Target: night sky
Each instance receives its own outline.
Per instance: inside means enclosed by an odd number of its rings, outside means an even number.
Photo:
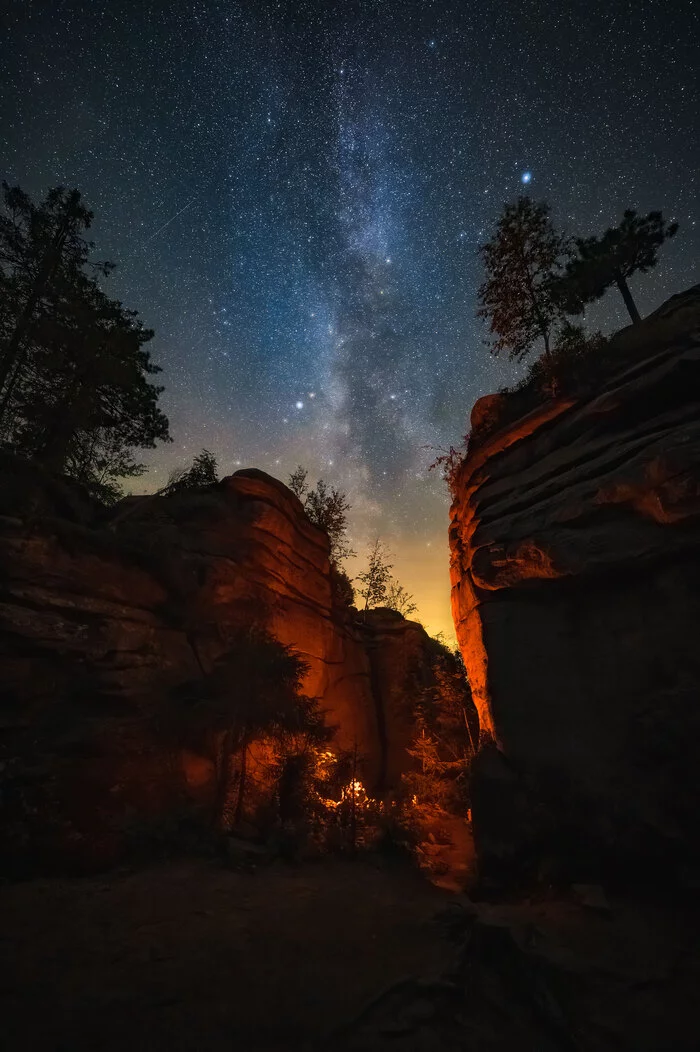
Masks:
[[[135,484],[136,492],[151,491],[204,446],[215,452],[223,473],[255,465],[285,480],[297,463],[349,492],[354,547],[380,536],[394,552],[397,576],[419,601],[419,615],[431,630],[452,630],[449,609],[446,490],[428,467],[435,454],[427,448],[459,442],[475,398],[515,380],[517,368],[490,358],[473,311],[481,273],[476,247],[489,237],[502,204],[524,191],[549,201],[556,221],[571,233],[594,234],[620,218],[623,208],[658,209],[681,224],[655,272],[630,282],[642,314],[700,279],[698,15],[691,0],[528,0],[336,2],[149,2],[145,0],[10,0],[0,18],[0,167],[3,177],[38,196],[55,184],[78,186],[97,215],[93,230],[99,256],[119,264],[106,286],[157,331],[152,355],[163,366],[164,400],[175,442],[147,456],[152,470]],[[606,332],[627,323],[621,302],[612,292],[588,318]]]

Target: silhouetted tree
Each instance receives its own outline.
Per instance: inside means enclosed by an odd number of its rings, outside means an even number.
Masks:
[[[303,502],[308,492],[308,486],[307,482],[308,472],[302,465],[298,465],[294,472],[290,473],[288,484],[293,493]]]
[[[248,748],[255,739],[268,736],[307,736],[320,741],[328,740],[325,725],[316,701],[302,696],[301,687],[309,666],[297,653],[262,629],[253,628],[237,634],[229,641],[226,652],[207,676],[176,689],[176,705],[171,714],[179,731],[206,750],[213,761],[216,779],[212,818],[217,827],[225,826],[228,817],[240,817],[246,788]]]
[[[215,456],[208,449],[204,449],[196,455],[191,466],[187,468],[174,469],[170,474],[167,485],[158,492],[162,495],[168,495],[189,490],[197,490],[204,489],[218,481],[218,468]]]
[[[75,299],[65,304],[62,316],[44,320],[39,329],[41,344],[34,349],[30,382],[23,385],[17,394],[13,444],[57,472],[65,471],[76,443],[86,449],[85,437],[101,431],[112,445],[119,443],[123,452],[133,448],[152,448],[158,441],[169,441],[168,420],[157,405],[162,388],[151,384],[149,377],[160,372],[143,346],[154,334],[143,328],[133,312],[126,311],[118,302],[108,300],[92,281],[79,277],[71,288]]]
[[[406,618],[417,611],[417,605],[412,594],[408,593],[407,590],[394,579],[392,579],[387,589],[384,605],[389,608],[396,611]]]
[[[479,736],[478,721],[462,662],[452,655],[437,659],[433,668],[434,683],[419,693],[415,715],[416,731],[409,754],[419,761],[419,768],[404,776],[404,784],[421,802],[463,812],[468,802],[468,774]]]
[[[365,610],[386,604],[387,591],[391,581],[391,571],[393,564],[388,562],[390,555],[384,544],[378,538],[368,553],[368,565],[366,570],[358,575],[357,579],[363,586],[358,590],[361,597],[365,599]]]
[[[345,494],[334,487],[328,487],[323,480],[319,480],[315,488],[307,493],[304,506],[310,520],[327,533],[330,543],[330,560],[337,565],[355,554],[347,541],[348,515],[350,505]]]
[[[307,482],[308,471],[299,464],[289,477],[288,486],[303,503],[305,512],[312,523],[327,532],[330,543],[330,561],[339,568],[342,561],[355,555],[347,540],[349,503],[346,494],[334,487],[329,487],[322,479],[318,481],[314,489],[310,489]]]
[[[108,273],[113,265],[88,263],[92,244],[81,237],[93,216],[82,204],[79,192],[55,188],[37,207],[22,190],[4,185],[4,212],[0,219],[0,436],[6,447],[39,460],[51,470],[72,475],[107,502],[119,496],[118,478],[140,475],[144,467],[133,460],[133,450],[169,440],[168,420],[157,405],[162,388],[149,381],[159,371],[144,346],[154,335],[140,324],[136,313],[104,295],[94,275]]]
[[[617,285],[633,323],[638,324],[641,319],[627,283],[629,278],[637,272],[646,273],[655,266],[658,260],[658,252],[664,241],[674,236],[678,228],[678,223],[665,223],[661,211],[653,211],[640,217],[635,210],[626,210],[619,225],[608,229],[601,237],[575,238],[576,256],[567,263],[565,275],[555,284],[555,293],[567,313],[581,313],[586,305],[603,296],[612,285]]]
[[[355,599],[355,593],[351,578],[344,570],[335,563],[331,563],[330,572],[331,587],[335,599],[341,606],[350,607],[354,605]]]
[[[50,190],[44,201],[38,206],[18,187],[11,187],[3,181],[4,212],[0,217],[0,285],[3,346],[0,355],[0,414],[6,412],[11,391],[24,372],[33,330],[38,320],[54,312],[61,285],[81,271],[87,262],[92,243],[85,240],[81,234],[91,225],[93,214],[82,205],[80,192],[59,187]]]
[[[546,203],[537,203],[526,197],[520,197],[516,203],[506,205],[497,225],[495,236],[480,249],[487,277],[478,291],[479,310],[476,315],[488,320],[493,339],[490,345],[492,353],[498,354],[505,350],[511,359],[521,359],[530,352],[536,339],[542,339],[546,356],[550,355],[552,330],[563,315],[562,308],[550,291],[566,249],[566,241],[554,230]]]

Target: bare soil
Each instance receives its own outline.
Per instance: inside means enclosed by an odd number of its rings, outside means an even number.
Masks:
[[[438,974],[448,953],[432,917],[453,897],[408,868],[380,868],[366,861],[336,860],[293,866],[278,864],[249,874],[228,870],[213,863],[187,862],[136,872],[121,872],[95,879],[39,880],[0,889],[0,1045],[9,1052],[79,1052],[157,1050],[207,1052],[220,1049],[256,1052],[301,1049],[352,1017],[381,990],[405,976]]]

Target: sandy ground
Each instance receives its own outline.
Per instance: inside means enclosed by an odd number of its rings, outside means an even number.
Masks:
[[[448,953],[431,918],[452,896],[408,869],[381,869],[365,861],[332,861],[295,867],[279,864],[250,874],[230,871],[208,863],[187,863],[94,879],[37,881],[0,888],[0,1046],[8,1052],[92,1052],[116,1050],[242,1050],[299,1049],[352,1016],[379,991],[406,975],[437,973]]]

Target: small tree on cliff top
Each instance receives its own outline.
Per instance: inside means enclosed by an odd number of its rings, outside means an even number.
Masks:
[[[388,562],[389,556],[388,548],[377,538],[369,553],[367,569],[358,575],[358,580],[362,586],[359,590],[360,596],[365,599],[365,610],[385,604],[387,593],[391,580],[391,570],[394,565]]]
[[[294,472],[289,475],[288,486],[297,497],[303,502],[308,492],[308,485],[307,481],[308,475],[308,470],[301,465],[298,465]]]
[[[490,345],[493,355],[506,351],[511,359],[521,359],[530,352],[537,339],[543,340],[545,356],[550,356],[552,330],[563,314],[562,308],[552,294],[552,283],[566,249],[566,242],[555,230],[551,222],[547,203],[535,203],[527,197],[521,197],[516,203],[506,205],[497,225],[495,236],[480,249],[487,277],[478,291],[479,310],[476,315],[488,320],[493,338]]]
[[[165,487],[159,491],[161,495],[170,495],[190,490],[204,489],[218,481],[218,468],[215,456],[208,449],[204,449],[196,455],[191,466],[187,469],[181,468],[172,471]]]
[[[388,608],[396,611],[406,618],[417,611],[417,605],[414,600],[414,596],[410,593],[396,580],[392,579],[389,584],[384,603]]]
[[[601,297],[613,285],[617,286],[633,323],[638,324],[641,319],[627,283],[628,279],[637,272],[645,273],[655,266],[658,260],[658,252],[664,241],[676,235],[678,223],[665,223],[661,211],[652,211],[642,218],[633,210],[626,210],[618,227],[609,228],[600,238],[575,239],[577,255],[567,263],[565,276],[556,283],[555,291],[568,313],[581,313],[586,305]]]
[[[355,555],[347,540],[349,503],[346,494],[335,487],[329,487],[322,479],[318,481],[314,489],[310,489],[307,481],[309,472],[299,464],[289,477],[288,486],[302,502],[306,513],[311,522],[326,532],[330,543],[330,562],[340,569],[342,561]]]

